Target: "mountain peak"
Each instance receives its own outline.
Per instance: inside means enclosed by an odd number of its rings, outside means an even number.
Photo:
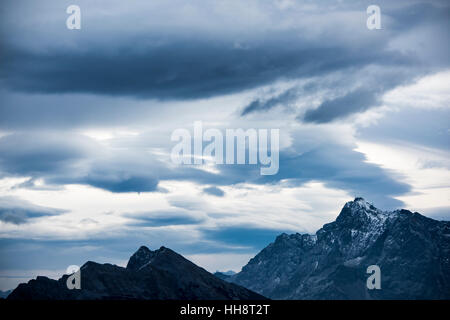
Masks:
[[[240,286],[226,282],[211,274],[183,257],[171,249],[164,247],[153,251],[142,245],[131,257],[126,268],[110,264],[100,264],[93,262],[85,262],[81,278],[81,290],[69,290],[66,285],[68,275],[64,275],[58,280],[38,276],[35,280],[31,280],[27,283],[20,284],[12,293],[8,295],[8,299],[14,300],[160,300],[252,300],[267,299],[262,296]]]
[[[350,201],[345,204],[335,222],[335,225],[347,228],[359,229],[363,226],[373,225],[382,226],[390,214],[377,208],[372,204],[368,202],[361,197],[356,197],[354,201]]]
[[[140,248],[138,249],[136,253],[141,252],[147,252],[151,251],[148,247],[144,246],[140,246]]]
[[[141,246],[130,258],[126,267],[127,269],[132,270],[137,270],[147,263],[154,257],[155,253],[145,246]]]
[[[345,214],[343,215],[349,214],[352,216],[364,214],[366,214],[377,215],[385,213],[383,211],[377,208],[372,204],[366,201],[364,198],[360,197],[356,197],[353,201],[350,201],[346,203],[341,211],[340,215]]]
[[[438,221],[407,210],[383,211],[377,208],[362,198],[358,197],[345,204],[336,220],[326,224],[316,233],[316,237],[297,234],[280,234],[275,241],[262,250],[243,267],[241,272],[227,279],[273,299],[428,299],[449,299],[450,293],[450,246],[450,221]],[[367,290],[367,268],[371,265],[379,265],[382,271],[383,290]]]
[[[352,201],[347,202],[345,206],[348,206],[353,208],[371,210],[378,210],[378,209],[374,207],[371,203],[367,202],[364,198],[360,197],[357,197]]]

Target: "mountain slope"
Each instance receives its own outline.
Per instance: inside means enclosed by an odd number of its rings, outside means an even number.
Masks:
[[[58,280],[54,280],[43,277],[38,277],[34,280],[30,280],[27,284],[20,284],[7,298],[13,300],[70,300],[145,299],[218,299],[266,299],[260,295],[237,285],[223,281],[168,248],[162,247],[158,250],[152,251],[143,245],[130,259],[126,268],[108,264],[100,264],[93,262],[87,262],[81,268],[81,290],[70,290],[66,288],[67,274]]]
[[[450,221],[437,221],[406,210],[387,212],[382,211],[358,197],[344,206],[336,221],[324,225],[315,235],[299,234],[283,234],[257,255],[237,274],[227,280],[239,284],[270,298],[277,299],[450,299]],[[366,272],[369,265],[378,265],[381,270],[381,290],[368,290],[365,282],[369,276]]]

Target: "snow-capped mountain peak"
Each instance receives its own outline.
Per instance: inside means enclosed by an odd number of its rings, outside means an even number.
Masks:
[[[273,299],[433,299],[450,298],[450,221],[437,221],[406,210],[382,211],[360,197],[354,200],[346,203],[335,221],[327,224],[317,231],[315,240],[308,235],[296,234],[280,236],[251,260],[238,274],[232,276],[230,280]],[[367,268],[372,265],[380,266],[382,276],[382,290],[368,291],[366,286]]]

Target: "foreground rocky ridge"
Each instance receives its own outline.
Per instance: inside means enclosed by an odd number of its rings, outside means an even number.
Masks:
[[[81,268],[81,290],[74,289],[69,290],[66,285],[68,274],[58,280],[54,280],[44,277],[38,277],[34,280],[30,280],[27,284],[20,284],[6,299],[15,300],[128,300],[140,299],[201,300],[232,300],[265,299],[264,297],[238,285],[226,282],[216,277],[168,248],[162,247],[158,250],[152,251],[143,245],[130,259],[126,268],[108,264],[100,264],[93,262],[87,262]]]
[[[450,299],[450,221],[437,221],[406,210],[399,210],[391,212],[381,211],[361,198],[357,198],[344,206],[336,221],[325,225],[314,235],[303,234],[281,235],[257,255],[237,274],[227,279],[273,299]],[[367,269],[369,265],[378,265],[381,270],[381,290],[369,290],[366,285]]]

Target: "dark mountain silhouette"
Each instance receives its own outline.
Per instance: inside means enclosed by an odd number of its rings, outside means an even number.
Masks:
[[[335,221],[324,225],[315,235],[301,234],[282,234],[272,243],[255,256],[239,273],[227,279],[273,299],[450,299],[450,221],[437,221],[406,210],[399,210],[391,212],[381,211],[360,197],[345,205]],[[371,265],[379,265],[381,272],[381,289],[368,289],[366,283],[368,276],[367,267]]]
[[[68,274],[58,280],[54,280],[44,277],[38,277],[34,280],[30,280],[27,284],[20,284],[7,298],[13,300],[87,300],[136,299],[194,299],[213,299],[217,300],[228,299],[265,299],[264,297],[240,286],[223,281],[205,270],[197,266],[172,250],[162,247],[158,250],[152,251],[143,245],[130,259],[126,268],[108,264],[100,264],[88,261],[81,268],[81,289],[75,289],[69,290],[66,285]]]

